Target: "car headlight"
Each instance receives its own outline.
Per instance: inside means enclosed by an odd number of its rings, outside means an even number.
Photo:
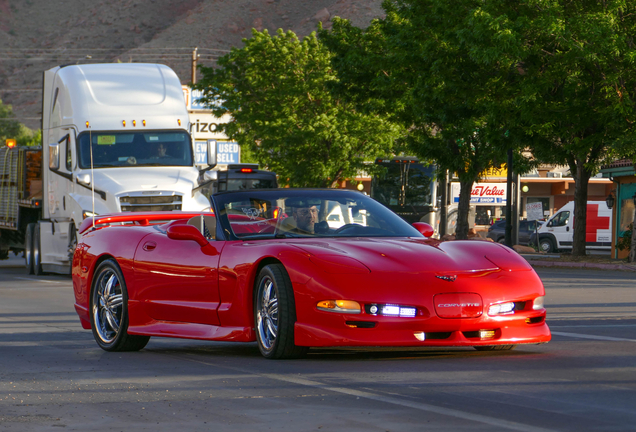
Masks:
[[[98,214],[90,211],[85,210],[84,209],[82,213],[83,219],[85,219],[89,217],[94,217],[98,216]]]
[[[533,302],[533,310],[540,310],[544,309],[544,296],[538,296],[540,297],[535,298]]]

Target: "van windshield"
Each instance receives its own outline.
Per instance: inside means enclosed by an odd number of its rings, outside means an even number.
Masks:
[[[100,132],[83,132],[78,138],[79,167],[85,169],[90,168],[92,159],[94,168],[117,167],[162,166],[193,166],[193,159],[190,135],[186,131],[178,131]]]

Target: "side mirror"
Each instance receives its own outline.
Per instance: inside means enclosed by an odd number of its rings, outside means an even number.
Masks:
[[[59,170],[60,163],[59,154],[59,143],[51,143],[53,144],[49,144],[49,168],[53,170]]]
[[[422,222],[415,222],[411,225],[415,228],[424,236],[428,238],[430,238],[434,233],[434,228],[430,225],[426,223]]]
[[[205,181],[209,181],[218,180],[218,171],[206,171],[203,175],[203,177]]]
[[[202,247],[208,245],[209,243],[202,234],[197,228],[191,225],[173,225],[168,228],[167,233],[168,238],[175,240],[192,240],[198,243]]]
[[[207,143],[207,162],[210,167],[215,167],[217,164],[217,141],[215,140],[208,140]]]

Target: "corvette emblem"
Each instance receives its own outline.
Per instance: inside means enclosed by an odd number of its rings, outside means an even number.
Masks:
[[[454,275],[446,276],[448,275],[442,276],[437,275],[436,277],[443,280],[451,282],[455,281],[457,277],[458,276]]]

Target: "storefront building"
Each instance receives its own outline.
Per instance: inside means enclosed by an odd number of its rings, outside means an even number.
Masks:
[[[627,231],[630,224],[634,222],[636,194],[636,167],[632,160],[627,159],[624,159],[613,162],[612,164],[602,167],[601,171],[602,175],[613,182],[613,186],[611,193],[613,200],[612,245],[611,254],[613,258],[622,259],[628,257],[628,253],[627,249],[621,250],[616,247],[617,242]]]

